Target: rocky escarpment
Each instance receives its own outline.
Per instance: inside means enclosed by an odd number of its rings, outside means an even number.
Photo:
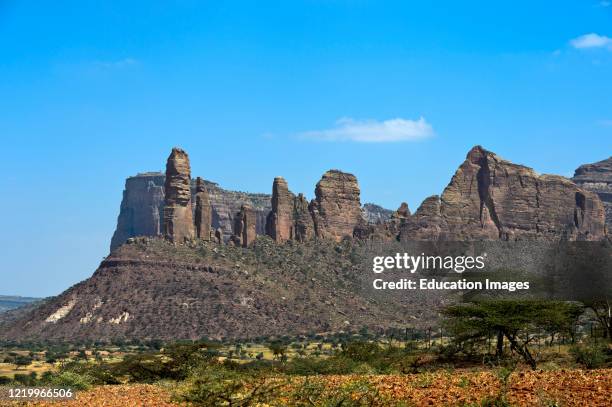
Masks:
[[[568,179],[559,176],[538,174],[530,168],[507,161],[477,145],[468,154],[466,159],[456,172],[440,198],[435,196],[427,199],[401,230],[400,238],[404,240],[493,240],[497,239],[506,240],[600,240],[605,238],[603,204],[596,194],[580,188]]]
[[[576,169],[574,176],[572,180],[583,189],[588,190],[597,194],[604,204],[606,215],[606,221],[608,233],[612,233],[612,157],[592,164],[585,164]]]
[[[181,149],[174,147],[167,161],[165,183],[165,193],[162,228],[164,236],[173,242],[177,242],[181,243],[194,237],[194,229],[191,187],[191,172],[189,158],[187,154]]]

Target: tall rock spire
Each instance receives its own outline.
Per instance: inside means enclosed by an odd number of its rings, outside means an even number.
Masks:
[[[165,204],[163,214],[163,231],[165,236],[172,242],[181,243],[194,237],[194,225],[192,212],[190,182],[191,180],[191,175],[189,159],[187,153],[179,148],[173,148],[171,153],[167,160],[165,186]]]
[[[279,244],[292,238],[292,231],[294,224],[293,214],[294,196],[289,190],[286,180],[282,177],[276,177],[273,182],[272,201],[272,209],[267,218],[266,225],[266,233]]]
[[[197,177],[196,183],[195,206],[195,233],[197,238],[206,240],[210,240],[210,236],[212,220],[212,211],[208,193],[205,186],[204,181],[201,177]]]

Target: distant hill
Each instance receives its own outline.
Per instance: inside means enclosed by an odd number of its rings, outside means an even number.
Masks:
[[[12,296],[0,295],[0,312],[3,312],[14,309],[19,308],[30,303],[41,300],[40,298],[28,297]]]

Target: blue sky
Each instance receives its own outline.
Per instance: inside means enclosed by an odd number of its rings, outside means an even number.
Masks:
[[[471,146],[480,144],[507,159],[534,167],[537,171],[571,176],[576,166],[612,155],[612,4],[604,1],[429,2],[349,1],[209,2],[181,1],[81,2],[0,2],[0,135],[2,142],[0,211],[3,221],[0,293],[39,296],[54,295],[91,274],[107,251],[118,212],[125,177],[139,172],[162,169],[172,146],[181,146],[190,153],[193,173],[220,183],[225,188],[261,192],[270,191],[274,176],[284,175],[293,191],[313,195],[314,185],[326,169],[337,168],[356,174],[361,184],[363,202],[372,201],[393,209],[406,200],[413,211],[426,196],[441,192]]]

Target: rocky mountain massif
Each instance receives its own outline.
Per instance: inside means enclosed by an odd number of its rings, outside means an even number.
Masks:
[[[175,148],[168,159],[166,175],[146,174],[127,180],[119,223],[124,237],[145,230],[158,237],[129,238],[106,258],[91,278],[13,318],[0,320],[0,338],[12,340],[146,338],[254,337],[352,329],[410,326],[424,327],[437,317],[437,306],[453,300],[448,294],[411,292],[385,293],[371,291],[371,275],[362,271],[364,248],[371,243],[455,240],[567,242],[608,240],[604,204],[594,190],[610,184],[601,180],[602,165],[576,171],[583,188],[563,177],[537,174],[532,169],[507,161],[477,145],[470,151],[441,195],[427,198],[413,215],[405,203],[396,212],[368,221],[360,202],[360,190],[355,176],[333,169],[324,174],[315,189],[315,198],[308,203],[303,194],[292,194],[286,181],[279,177],[274,180],[271,197],[228,192],[202,180],[192,181],[186,152]],[[260,204],[270,201],[269,211]],[[231,231],[224,226],[231,220]]]

